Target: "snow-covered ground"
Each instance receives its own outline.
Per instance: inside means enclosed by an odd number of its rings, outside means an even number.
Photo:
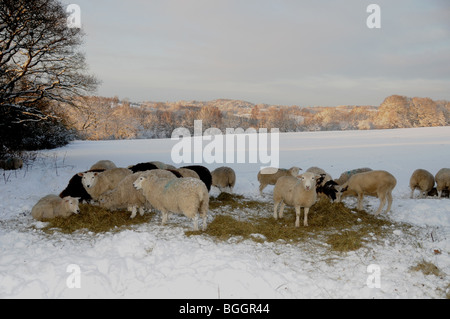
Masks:
[[[276,243],[232,240],[224,242],[216,241],[204,235],[187,237],[184,232],[190,229],[192,222],[182,217],[169,219],[169,224],[178,221],[175,226],[160,226],[159,221],[141,225],[128,230],[98,234],[88,233],[62,234],[58,232],[50,235],[40,230],[42,223],[33,220],[29,212],[38,199],[47,194],[60,192],[74,173],[88,169],[98,159],[111,159],[120,167],[144,161],[157,160],[170,163],[172,146],[177,142],[169,140],[139,140],[90,142],[76,141],[63,148],[40,152],[35,162],[19,171],[0,172],[0,298],[110,298],[397,298],[444,298],[449,294],[450,262],[450,199],[409,199],[409,177],[416,168],[424,168],[435,174],[441,167],[450,167],[450,127],[389,130],[292,133],[280,134],[280,167],[289,167],[295,165],[305,169],[311,166],[319,166],[335,177],[347,170],[362,167],[389,170],[397,179],[392,210],[389,216],[392,220],[412,224],[414,236],[393,226],[391,236],[382,241],[348,253],[334,253],[328,249],[302,250],[303,244]],[[236,193],[255,199],[270,200],[273,186],[266,187],[264,198],[260,198],[256,177],[260,164],[227,164],[237,171]],[[423,261],[433,263],[441,271],[440,275],[428,275],[409,269]],[[378,207],[378,199],[366,197],[366,205],[371,212]],[[211,169],[224,164],[203,164]],[[348,199],[346,205],[355,205],[355,200]],[[219,193],[213,189],[211,194],[215,196]],[[262,212],[270,216],[272,211]]]

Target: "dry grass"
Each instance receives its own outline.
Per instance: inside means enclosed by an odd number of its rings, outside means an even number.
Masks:
[[[343,203],[332,203],[325,199],[319,200],[310,210],[308,217],[309,226],[294,227],[295,217],[295,210],[291,207],[286,207],[283,219],[274,220],[273,215],[273,203],[248,199],[241,195],[222,193],[217,197],[210,197],[210,212],[214,217],[205,231],[186,231],[186,235],[202,235],[225,241],[233,237],[239,238],[243,240],[250,239],[259,242],[274,242],[280,240],[288,242],[299,242],[314,239],[326,244],[332,250],[342,252],[356,250],[364,246],[367,242],[382,239],[389,230],[392,223],[382,217],[372,215],[366,212],[349,209]],[[86,204],[80,204],[80,214],[71,216],[67,218],[56,218],[48,221],[48,225],[43,230],[47,232],[59,231],[65,233],[73,233],[74,231],[85,230],[97,233],[101,232],[116,231],[136,225],[150,222],[156,213],[147,213],[143,216],[137,215],[134,219],[130,219],[130,213],[123,211],[111,212],[100,207]],[[173,221],[164,227],[175,224]]]
[[[149,222],[155,214],[153,213],[147,213],[142,216],[138,213],[134,219],[130,219],[130,213],[125,211],[120,211],[112,212],[98,206],[86,204],[80,204],[80,213],[72,215],[67,218],[58,217],[53,219],[47,220],[48,224],[43,230],[47,232],[58,231],[65,233],[72,233],[79,230],[85,230],[97,233],[120,230],[125,227],[129,227],[133,225]]]
[[[212,197],[210,207],[212,211],[217,208],[229,207],[230,211],[226,212],[221,209],[214,219],[208,226],[207,230],[195,232],[191,231],[186,232],[187,236],[205,234],[220,240],[225,240],[237,236],[243,239],[249,239],[259,242],[266,241],[273,242],[279,240],[291,242],[299,242],[312,238],[325,241],[332,250],[343,252],[356,250],[364,246],[366,242],[375,240],[372,238],[381,239],[387,233],[392,223],[384,218],[370,214],[364,211],[348,209],[343,203],[332,203],[325,199],[319,200],[310,210],[308,217],[309,226],[294,227],[295,217],[295,210],[291,207],[286,207],[283,219],[276,220],[272,217],[274,205],[270,202],[260,202],[246,199],[242,195],[222,194],[214,199]],[[248,212],[248,208],[257,210],[259,214],[264,211],[264,218],[257,214],[236,218],[232,216],[235,210],[243,210]]]

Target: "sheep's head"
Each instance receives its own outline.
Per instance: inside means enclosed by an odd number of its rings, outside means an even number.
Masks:
[[[64,203],[70,212],[76,214],[80,213],[79,206],[79,197],[75,197],[67,196],[63,198]]]
[[[318,193],[322,193],[329,197],[332,201],[335,201],[337,197],[336,195],[338,192],[337,188],[335,187],[338,185],[335,181],[331,180],[329,180],[323,185],[321,185],[322,182],[317,181],[318,186],[317,186],[316,190]],[[321,174],[321,178],[323,176],[325,176],[325,174]]]
[[[143,187],[142,185],[144,181],[146,178],[142,176],[140,176],[133,184],[134,187],[138,190],[142,189]]]
[[[343,185],[339,187],[338,185],[336,194],[337,200],[335,201],[339,202],[341,201],[342,195],[342,194],[348,190],[348,185],[344,185],[346,184]]]
[[[85,186],[83,187],[89,188],[93,187],[96,184],[97,180],[98,172],[88,172],[84,173],[78,173],[78,175],[82,177],[82,184]]]
[[[289,169],[289,173],[293,176],[297,176],[298,175],[300,170],[302,170],[301,168],[294,166]]]
[[[312,189],[315,189],[316,185],[316,183],[317,175],[313,173],[309,172],[306,172],[299,176],[299,177],[304,189],[308,191]]]

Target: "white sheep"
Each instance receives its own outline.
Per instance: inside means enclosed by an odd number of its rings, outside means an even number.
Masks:
[[[419,189],[421,192],[422,198],[426,197],[427,193],[431,191],[434,186],[435,182],[434,176],[428,171],[424,169],[418,169],[413,172],[413,173],[410,179],[409,186],[410,184],[411,191],[410,198],[413,198],[413,196],[415,189]]]
[[[88,172],[78,173],[78,175],[82,177],[82,183],[84,187],[89,194],[94,200],[98,200],[101,194],[113,189],[118,185],[121,180],[127,176],[132,174],[132,171],[126,168],[114,168],[100,172]]]
[[[57,217],[67,217],[73,214],[77,214],[80,212],[79,207],[79,199],[69,196],[62,198],[56,195],[50,194],[40,199],[33,207],[31,211],[31,214],[34,219],[41,221],[45,219],[49,219]]]
[[[115,188],[100,195],[99,200],[99,205],[102,207],[112,211],[117,210],[122,210],[126,209],[131,212],[130,218],[134,218],[138,210],[139,210],[141,217],[144,213],[145,209],[150,209],[149,204],[148,206],[146,200],[141,191],[139,191],[135,188],[133,184],[140,176],[144,174],[143,172],[138,172],[127,176],[121,180]]]
[[[212,185],[218,188],[222,193],[222,189],[229,188],[230,192],[232,192],[233,188],[235,185],[236,180],[236,176],[235,172],[231,167],[223,166],[217,168],[211,172],[212,178]]]
[[[332,180],[332,179],[331,175],[321,168],[317,167],[311,167],[307,169],[306,172],[311,172],[316,174],[317,175],[324,175],[324,177],[322,181],[318,186],[322,186],[326,184],[328,181]]]
[[[435,175],[436,187],[438,194],[438,198],[441,198],[443,190],[450,190],[450,168],[443,168],[438,171],[439,172]]]
[[[89,170],[106,170],[110,169],[117,168],[117,167],[114,162],[113,162],[109,160],[99,160],[99,161],[92,165]]]
[[[267,167],[258,172],[257,178],[260,184],[259,190],[261,195],[264,188],[268,185],[275,185],[278,179],[283,176],[292,176],[296,177],[301,169],[302,168],[299,168],[294,166],[289,169],[275,168],[271,167]]]
[[[366,168],[360,168],[347,171],[343,172],[338,179],[335,180],[336,183],[340,185],[341,185],[348,181],[349,178],[353,175],[359,173],[371,171],[373,170],[370,168],[364,167]]]
[[[393,200],[392,195],[392,191],[395,187],[397,182],[394,176],[387,171],[379,170],[375,170],[373,171],[359,173],[352,175],[347,182],[340,186],[337,193],[337,202],[341,201],[342,197],[347,196],[357,196],[358,200],[357,209],[362,210],[362,203],[364,195],[375,196],[380,199],[380,205],[375,214],[379,215],[387,200],[388,202],[388,206],[385,212],[386,214],[390,211]]]
[[[206,219],[209,206],[209,193],[204,183],[199,179],[189,177],[172,179],[166,178],[160,178],[154,175],[149,174],[148,176],[140,178],[134,182],[134,186],[138,189],[142,189],[143,194],[149,203],[156,209],[162,212],[162,226],[167,222],[169,212],[177,213],[181,213],[189,218],[193,219],[193,227],[195,231],[198,230],[198,214],[203,218],[203,230],[206,230]]]
[[[308,222],[307,220],[310,207],[315,204],[317,200],[316,185],[317,174],[310,172],[304,172],[299,178],[291,176],[283,176],[279,178],[275,185],[273,194],[274,206],[274,218],[277,219],[278,215],[281,219],[283,216],[284,207],[286,204],[295,207],[296,215],[295,227],[299,227],[299,220],[301,211],[301,207],[304,207],[304,226],[308,226]],[[279,215],[277,209],[280,202],[281,204]]]

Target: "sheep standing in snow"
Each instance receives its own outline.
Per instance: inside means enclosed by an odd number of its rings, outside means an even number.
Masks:
[[[198,214],[203,218],[203,230],[206,230],[206,219],[209,206],[209,194],[205,184],[201,180],[194,178],[178,178],[176,179],[162,178],[149,174],[148,176],[140,178],[133,183],[137,190],[142,189],[143,194],[149,203],[156,209],[162,212],[162,226],[167,222],[169,212],[177,213],[181,213],[194,221],[193,229],[198,231]]]
[[[261,195],[264,188],[268,185],[275,185],[278,179],[283,176],[292,176],[296,177],[301,169],[301,168],[296,167],[294,166],[289,169],[275,168],[271,167],[267,167],[258,172],[257,178],[260,184],[259,189]]]
[[[82,183],[84,187],[89,194],[94,200],[98,200],[101,194],[113,189],[118,185],[121,180],[127,176],[132,174],[131,170],[124,168],[115,168],[101,172],[94,172],[78,173],[78,175],[82,177]]]
[[[435,182],[434,176],[428,171],[423,169],[418,169],[413,172],[413,173],[410,179],[409,186],[410,184],[411,191],[410,198],[413,198],[414,193],[415,189],[419,189],[420,190],[422,195],[421,197],[423,198],[433,189]]]
[[[142,216],[146,208],[151,208],[146,205],[146,200],[142,193],[135,188],[133,184],[144,172],[138,172],[127,176],[121,180],[115,188],[100,195],[99,200],[99,205],[109,210],[121,210],[126,209],[131,212],[131,218],[135,217],[138,210]]]
[[[37,220],[41,221],[45,219],[49,219],[57,217],[67,217],[73,214],[79,214],[79,202],[78,198],[74,198],[69,196],[62,198],[56,195],[50,194],[40,199],[33,207],[31,213],[32,217]]]
[[[221,192],[224,191],[221,189],[229,188],[230,192],[232,192],[233,188],[235,185],[236,180],[236,176],[235,172],[231,167],[223,166],[217,168],[211,172],[212,178],[212,186],[218,187]]]
[[[397,181],[393,175],[386,171],[380,170],[375,170],[352,175],[347,182],[342,185],[341,186],[337,194],[337,201],[340,202],[343,196],[352,196],[356,195],[358,199],[357,209],[362,210],[362,203],[364,195],[377,196],[380,200],[380,206],[376,212],[377,216],[381,211],[385,204],[387,198],[388,206],[385,212],[386,214],[390,211],[393,200],[392,195],[392,191],[396,185]]]
[[[106,170],[116,168],[118,167],[112,161],[108,160],[100,160],[91,166],[89,170]]]
[[[438,199],[442,197],[442,192],[445,190],[450,190],[450,168],[443,168],[439,170],[435,176],[436,186],[437,191],[438,195]]]
[[[341,185],[348,181],[351,176],[355,174],[365,172],[372,171],[372,169],[370,168],[357,168],[359,169],[355,169],[343,172],[338,179],[335,180],[336,183],[340,185]]]
[[[301,211],[301,207],[304,207],[304,226],[308,226],[308,222],[307,219],[310,207],[315,204],[317,199],[316,186],[316,181],[317,175],[311,172],[306,172],[298,177],[300,178],[290,176],[283,176],[278,179],[275,185],[273,194],[274,206],[274,218],[277,219],[278,215],[281,219],[283,216],[284,207],[286,204],[295,207],[296,215],[295,227],[299,227],[299,220]],[[277,210],[280,203],[281,203],[279,214]]]

